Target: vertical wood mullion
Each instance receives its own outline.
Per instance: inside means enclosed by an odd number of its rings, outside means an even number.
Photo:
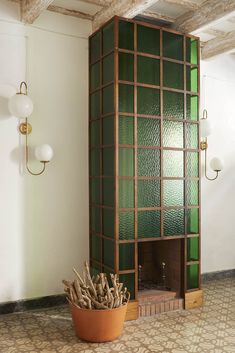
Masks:
[[[198,160],[199,168],[199,212],[198,218],[199,226],[199,270],[198,277],[199,290],[201,287],[201,153],[199,152]],[[197,79],[198,85],[198,117],[200,113],[200,43],[201,42],[197,41],[198,51],[198,62],[197,60],[198,68],[198,75]],[[198,144],[200,140],[200,123],[198,126]]]
[[[187,212],[188,212],[187,203],[187,181],[186,158],[187,154],[186,149],[183,153],[184,162],[184,178],[185,176],[184,185],[184,233],[185,237],[183,241],[184,245],[184,249],[182,249],[184,256],[184,262],[182,267],[183,271],[183,277],[184,279],[183,284],[184,288],[184,292],[186,292],[187,288],[187,221],[188,217]],[[187,73],[186,58],[186,38],[184,35],[183,40],[183,49],[184,71],[184,115],[183,134],[184,148],[186,148],[187,134],[187,123],[185,123],[185,122],[187,115],[187,103],[186,105],[187,95],[186,93],[187,89],[187,82],[186,78]]]
[[[137,151],[138,153],[137,144],[137,90],[137,25],[135,22],[134,27],[134,196],[134,206],[135,210],[134,214],[135,238],[135,250],[134,248],[135,254],[135,298],[139,297],[138,296],[138,182],[137,177],[138,173],[137,162],[138,164],[137,157]]]
[[[163,237],[164,235],[164,214],[163,207],[164,209],[163,198],[163,186],[164,188],[163,181],[163,109],[164,105],[163,92],[163,32],[161,28],[160,30],[160,114],[161,118],[160,125],[160,205],[161,209],[160,213],[160,236]]]
[[[100,117],[99,119],[100,123],[100,144],[99,148],[100,162],[100,176],[104,175],[103,174],[103,150],[101,146],[103,145],[103,132],[102,134],[103,128],[103,121],[101,117],[103,113],[103,90],[100,88]],[[103,228],[103,208],[99,208],[100,216],[100,225],[102,237],[101,238],[101,271],[103,271],[104,267],[104,242],[103,233],[104,235]],[[102,57],[103,49],[103,29],[100,30],[101,35],[100,44],[100,59],[99,63],[100,69],[100,85],[101,88],[102,87],[103,83],[103,61]],[[100,185],[100,189],[101,205],[103,205],[103,183],[104,179],[101,177],[100,179],[99,177]]]

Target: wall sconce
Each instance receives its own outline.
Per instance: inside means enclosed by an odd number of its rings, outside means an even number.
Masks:
[[[200,121],[201,139],[200,145],[200,149],[206,153],[204,153],[205,161],[205,175],[206,179],[212,181],[218,178],[219,171],[220,172],[223,168],[223,162],[217,157],[212,158],[210,162],[210,166],[212,170],[216,173],[215,177],[213,178],[208,177],[207,172],[207,154],[208,144],[207,139],[209,135],[210,135],[212,131],[212,127],[208,119],[208,113],[206,109],[204,109],[203,112],[203,117]]]
[[[20,123],[19,128],[19,132],[26,137],[25,148],[25,155],[26,167],[29,173],[34,176],[41,175],[45,171],[46,165],[53,157],[53,151],[51,146],[45,144],[40,146],[36,147],[35,152],[35,158],[43,164],[42,170],[39,172],[34,172],[30,170],[29,163],[29,153],[28,140],[28,136],[32,131],[32,127],[30,123],[28,123],[28,117],[32,114],[33,110],[33,104],[32,100],[28,97],[28,90],[26,82],[21,82],[20,87],[20,92],[17,93],[9,99],[8,105],[10,113],[14,116],[21,119],[25,119],[25,122]]]

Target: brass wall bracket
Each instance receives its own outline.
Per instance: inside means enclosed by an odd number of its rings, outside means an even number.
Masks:
[[[201,143],[200,141],[200,148],[202,151],[207,149],[208,147],[208,143],[206,141],[202,141]]]
[[[19,130],[21,134],[26,135],[30,134],[32,131],[32,127],[30,123],[26,122],[22,123],[19,126]]]

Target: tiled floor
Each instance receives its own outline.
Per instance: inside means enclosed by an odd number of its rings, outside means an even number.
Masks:
[[[40,352],[45,353],[74,353],[78,352],[89,353],[111,353],[115,352],[138,353],[160,352],[165,353],[230,353],[235,352],[235,278],[227,278],[222,280],[209,282],[204,286],[205,294],[205,303],[203,308],[186,311],[177,311],[126,323],[123,335],[117,340],[111,343],[101,344],[90,344],[81,342],[74,336],[70,315],[65,307],[0,316],[0,353],[19,353],[23,352],[32,353]]]

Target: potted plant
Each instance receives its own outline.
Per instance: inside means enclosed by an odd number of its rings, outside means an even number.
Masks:
[[[112,286],[109,285],[108,279],[106,273],[101,273],[91,277],[89,267],[87,262],[85,262],[85,269],[83,273],[83,277],[74,269],[77,278],[72,282],[64,280],[65,289],[71,312],[76,335],[83,340],[91,342],[102,342],[111,341],[119,337],[122,331],[126,314],[127,306],[131,294],[128,292],[126,287],[123,287],[123,283],[119,283],[118,275],[114,274],[110,274],[110,279]]]

